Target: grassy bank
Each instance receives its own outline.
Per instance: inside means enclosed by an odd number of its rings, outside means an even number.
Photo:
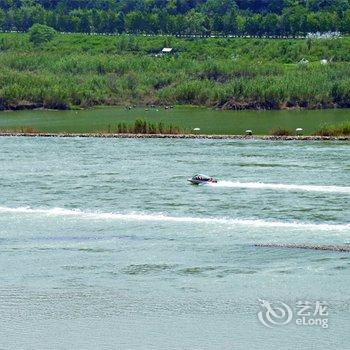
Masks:
[[[322,125],[315,131],[314,136],[335,136],[333,137],[342,136],[350,136],[350,122],[346,120],[346,122],[335,124],[334,125],[324,124]],[[277,128],[270,131],[270,135],[277,136],[291,136],[299,134],[297,132],[290,129],[281,128]],[[299,132],[302,133],[302,131]]]
[[[149,105],[191,104],[230,109],[282,109],[298,107],[309,108],[350,107],[350,38],[331,40],[320,40],[234,39],[217,38],[199,39],[181,39],[173,37],[134,37],[122,36],[116,37],[57,34],[52,42],[36,47],[29,44],[27,34],[0,34],[1,65],[0,70],[0,109],[34,108],[39,107],[62,109],[100,105]],[[175,54],[168,57],[154,57],[165,46],[174,47]],[[311,62],[307,65],[297,64],[303,57]],[[332,60],[332,64],[320,65],[320,59]]]
[[[162,122],[155,123],[142,119],[137,119],[132,123],[120,122],[115,126],[109,125],[106,129],[96,130],[93,131],[102,134],[131,134],[162,135],[176,135],[183,134],[181,135],[189,134],[189,130],[183,129],[179,127],[172,124],[168,125]],[[12,127],[5,129],[0,127],[0,133],[4,134],[8,133],[13,134],[13,133],[26,134],[41,134],[42,132],[38,129],[31,127],[20,126],[22,127]]]
[[[323,125],[320,129],[316,131],[315,135],[322,136],[349,136],[350,134],[350,122],[344,122],[334,125]]]

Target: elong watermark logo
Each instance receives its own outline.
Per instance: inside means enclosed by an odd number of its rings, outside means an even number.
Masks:
[[[259,303],[260,309],[258,313],[258,321],[266,327],[271,328],[285,326],[294,322],[298,326],[317,326],[325,329],[329,327],[328,318],[329,313],[328,308],[329,308],[328,303],[321,301],[297,301],[293,306],[281,301],[271,302],[263,299],[259,299]]]

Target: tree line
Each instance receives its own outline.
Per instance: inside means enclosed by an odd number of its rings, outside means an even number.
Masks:
[[[299,35],[311,32],[339,31],[343,33],[350,33],[350,0],[197,0],[0,0],[0,31],[27,31],[32,25],[37,23],[47,25],[61,32],[104,33],[121,33],[128,32],[132,33],[167,34],[198,34],[202,35],[221,34],[252,35]]]

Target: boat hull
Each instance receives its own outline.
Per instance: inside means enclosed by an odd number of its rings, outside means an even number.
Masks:
[[[189,182],[194,185],[206,184],[217,183],[217,181],[216,180],[206,181],[202,181],[198,180],[188,179]]]

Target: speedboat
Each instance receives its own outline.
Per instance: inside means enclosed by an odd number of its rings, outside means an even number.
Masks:
[[[194,185],[205,184],[213,183],[217,183],[218,181],[214,178],[209,176],[198,174],[196,176],[195,174],[192,178],[188,179],[189,182]]]

